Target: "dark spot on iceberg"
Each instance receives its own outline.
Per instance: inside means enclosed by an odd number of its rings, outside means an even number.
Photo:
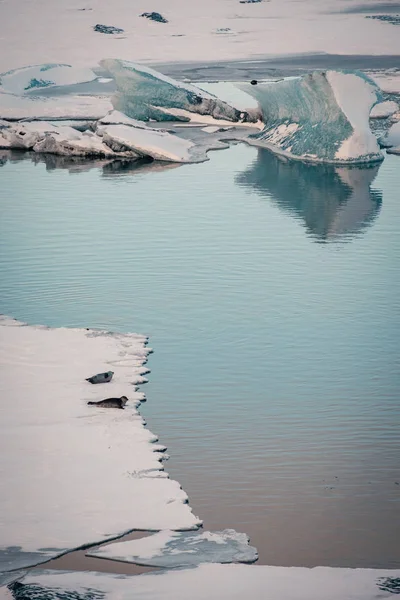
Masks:
[[[244,4],[248,4],[259,3],[263,1],[264,0],[240,0],[240,3]]]
[[[400,593],[400,578],[396,578],[388,577],[386,578],[379,578],[377,582],[379,589],[386,592],[390,592],[390,593],[399,595]]]
[[[123,33],[124,31],[123,29],[112,26],[109,26],[101,24],[97,24],[93,27],[94,31],[106,34],[114,34]]]
[[[400,25],[400,15],[392,15],[394,16],[386,15],[369,15],[365,18],[379,20],[385,22],[395,25]]]
[[[168,23],[168,20],[163,17],[160,13],[156,12],[146,12],[139,15],[142,17],[144,17],[157,22],[164,23]]]

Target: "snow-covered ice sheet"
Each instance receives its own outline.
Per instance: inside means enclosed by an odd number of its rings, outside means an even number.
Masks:
[[[29,574],[13,588],[16,600],[35,600],[42,598],[48,600],[56,600],[61,597],[65,600],[87,600],[92,599],[115,600],[242,600],[247,598],[251,600],[392,600],[399,587],[400,570],[349,569],[322,567],[311,568],[235,565],[203,564],[196,568],[169,570],[160,574],[147,574],[133,577],[87,572],[38,572]]]
[[[317,52],[364,55],[400,55],[400,38],[397,28],[375,20],[366,19],[364,14],[341,13],[339,9],[354,5],[354,0],[309,0],[302,2],[283,0],[266,1],[255,4],[242,4],[237,0],[203,0],[199,2],[183,2],[179,0],[164,0],[158,7],[142,0],[133,6],[131,0],[115,0],[111,3],[104,0],[58,2],[56,6],[52,0],[1,0],[0,7],[1,41],[0,68],[2,72],[28,64],[38,64],[50,61],[88,67],[92,67],[105,56],[122,58],[127,60],[159,62],[232,60],[250,58],[257,59],[270,55]],[[121,36],[102,35],[92,30],[96,23],[110,24],[125,30]],[[162,24],[141,18],[140,13],[158,9],[169,22]],[[230,28],[237,35],[214,35],[213,30]]]
[[[281,82],[258,85],[240,84],[239,87],[256,98],[259,102],[265,127],[261,132],[251,135],[250,139],[254,144],[266,147],[275,152],[291,158],[316,162],[339,163],[361,163],[376,162],[383,159],[376,138],[372,133],[369,126],[369,117],[371,109],[381,97],[378,86],[369,78],[358,72],[327,71],[323,72],[316,71],[303,77],[285,80]]]
[[[105,97],[83,96],[37,97],[23,97],[4,93],[0,93],[0,119],[3,119],[16,121],[25,119],[30,120],[64,120],[71,119],[80,120],[84,119],[91,120],[98,120],[113,109],[110,99]]]
[[[178,483],[168,478],[161,463],[162,453],[155,444],[157,437],[146,428],[136,409],[144,395],[136,389],[147,369],[143,366],[148,353],[145,337],[134,334],[114,334],[79,329],[32,327],[2,317],[0,324],[0,384],[2,401],[0,405],[0,478],[2,485],[0,504],[1,523],[0,536],[0,572],[35,564],[78,547],[114,538],[130,530],[192,529],[201,524],[187,504],[187,496]],[[124,395],[130,398],[125,410],[103,409],[86,405],[89,400],[94,401]],[[103,385],[91,385],[84,378],[109,370],[115,371],[111,382]]]
[[[196,114],[203,115],[209,115],[215,119],[237,122],[249,120],[247,114],[224,102],[215,96],[192,85],[177,81],[147,67],[123,60],[107,59],[100,61],[100,65],[115,78],[118,91],[112,98],[112,102],[115,109],[122,112],[132,118],[144,121],[153,120],[159,121],[176,120],[195,120]]]
[[[110,544],[87,553],[88,556],[104,558],[147,566],[162,567],[170,568],[196,566],[201,563],[254,563],[258,558],[257,550],[249,545],[248,535],[229,529],[223,531],[209,532],[210,531],[186,532],[162,531],[145,538],[129,541]]]
[[[24,67],[4,73],[0,73],[0,91],[6,93],[21,95],[27,93],[35,93],[43,88],[69,85],[93,81],[97,77],[91,69],[85,68],[77,68],[70,65],[55,64],[49,64]]]

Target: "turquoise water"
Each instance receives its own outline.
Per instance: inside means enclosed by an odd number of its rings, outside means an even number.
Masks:
[[[248,533],[260,552],[261,564],[390,567],[400,566],[400,442],[399,438],[400,280],[398,273],[400,255],[399,158],[388,156],[379,168],[346,170],[284,162],[265,151],[240,144],[212,154],[208,163],[155,170],[144,164],[138,169],[106,164],[82,171],[82,165],[49,158],[46,165],[15,154],[0,168],[0,266],[1,288],[0,311],[27,322],[136,331],[148,334],[155,353],[150,357],[151,379],[145,390],[149,401],[142,409],[150,427],[168,447],[171,458],[166,468],[189,494],[191,506],[210,529],[232,527]]]

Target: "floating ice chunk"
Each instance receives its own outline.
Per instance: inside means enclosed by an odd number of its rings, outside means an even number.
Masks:
[[[168,23],[168,20],[159,13],[157,12],[145,12],[140,15],[141,17],[145,17],[156,22],[164,23]]]
[[[33,150],[39,153],[48,153],[66,156],[90,156],[109,157],[116,156],[116,154],[109,146],[105,145],[100,137],[91,132],[80,132],[69,127],[60,127],[51,132],[46,134],[43,139],[39,141],[34,145]],[[133,158],[137,158],[137,154],[133,152],[121,152],[117,155]]]
[[[58,127],[44,121],[35,121],[37,122],[15,123],[8,123],[8,127],[3,129],[0,132],[9,144],[8,147],[14,149],[23,149],[28,150],[33,148],[36,143],[43,139],[46,135],[59,129]],[[2,146],[1,138],[0,141],[0,147],[7,147],[7,146]]]
[[[121,28],[118,28],[113,26],[109,26],[101,24],[95,24],[97,25],[93,26],[94,31],[99,32],[105,34],[111,34],[111,35],[123,33],[125,31]]]
[[[329,71],[312,73],[300,78],[296,78],[276,83],[253,86],[249,84],[241,84],[239,87],[256,98],[259,102],[265,127],[262,131],[251,135],[249,141],[257,145],[266,147],[275,152],[292,158],[317,162],[340,163],[366,163],[379,161],[383,158],[376,140],[369,127],[369,117],[370,111],[380,97],[379,88],[372,80],[360,73]]]
[[[242,600],[246,598],[253,600],[392,600],[398,588],[398,581],[400,570],[380,569],[354,569],[323,567],[312,568],[238,565],[203,564],[196,568],[167,570],[161,573],[149,573],[138,576],[127,576],[88,572],[31,571],[14,587],[10,585],[11,590],[15,590],[15,597],[27,600],[35,600],[39,598],[69,598],[76,600],[100,599],[105,600],[162,600],[166,598],[176,600]]]
[[[370,114],[370,118],[375,118],[377,119],[389,117],[399,110],[399,106],[397,102],[391,101],[386,101],[377,104],[373,107]]]
[[[118,91],[112,100],[115,109],[119,110],[133,118],[145,121],[152,119],[157,121],[176,120],[188,121],[195,118],[196,113],[202,115],[210,115],[216,119],[221,119],[236,122],[249,120],[247,113],[243,113],[222,101],[215,96],[196,87],[170,78],[149,68],[123,60],[109,59],[100,62],[101,66],[109,72],[115,79]],[[170,108],[176,110],[170,112]]]
[[[176,567],[195,566],[204,562],[227,563],[253,563],[259,558],[255,547],[249,546],[249,539],[247,535],[231,529],[218,532],[185,532],[161,531],[151,536],[135,540],[111,544],[87,553],[87,555],[148,566],[172,568]]]
[[[379,141],[383,147],[391,148],[395,147],[400,146],[400,121],[392,125],[385,136]]]
[[[37,91],[44,87],[62,86],[90,82],[97,78],[96,74],[90,69],[86,68],[78,68],[63,64],[42,64],[44,65],[30,66],[17,69],[0,74],[0,91],[18,95]]]
[[[89,96],[76,96],[72,95],[55,97],[21,97],[8,94],[0,93],[0,119],[15,121],[24,120],[87,120],[96,121],[113,109],[112,105],[109,98]]]
[[[2,318],[0,322],[0,373],[2,392],[7,399],[7,410],[3,411],[0,427],[0,468],[3,491],[0,498],[1,529],[0,536],[0,573],[36,564],[82,545],[110,540],[131,530],[194,529],[201,523],[192,513],[187,503],[187,496],[178,483],[166,477],[149,477],[147,473],[163,471],[159,452],[153,452],[152,445],[158,438],[146,429],[135,408],[140,398],[133,385],[140,377],[141,367],[147,358],[146,337],[133,334],[117,334],[68,328],[55,329],[27,326]],[[104,398],[101,386],[91,386],[85,380],[88,374],[110,370],[115,373],[112,381],[107,384],[107,394],[114,396],[128,395],[129,401],[124,411],[92,410],[86,401]],[[127,359],[133,360],[131,366],[124,364]]]
[[[188,163],[206,160],[205,154],[199,150],[193,142],[186,140],[174,135],[156,129],[131,127],[124,125],[110,125],[98,127],[97,132],[102,136],[105,143],[111,148],[117,150],[121,148],[131,149],[141,156],[150,156],[156,160]]]

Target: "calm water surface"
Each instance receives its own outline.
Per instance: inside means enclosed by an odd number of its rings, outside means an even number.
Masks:
[[[100,165],[89,170],[53,158],[37,164],[16,154],[0,168],[1,238],[0,242],[1,312],[31,323],[96,327],[146,333],[155,352],[149,361],[151,373],[143,412],[150,427],[170,449],[169,473],[187,490],[194,512],[203,518],[208,529],[231,527],[247,532],[260,552],[260,563],[283,565],[316,565],[382,567],[400,567],[400,409],[399,405],[400,313],[400,250],[400,158],[388,156],[379,168],[346,170],[283,162],[267,152],[238,144],[228,150],[212,153],[209,163],[154,170]]]

